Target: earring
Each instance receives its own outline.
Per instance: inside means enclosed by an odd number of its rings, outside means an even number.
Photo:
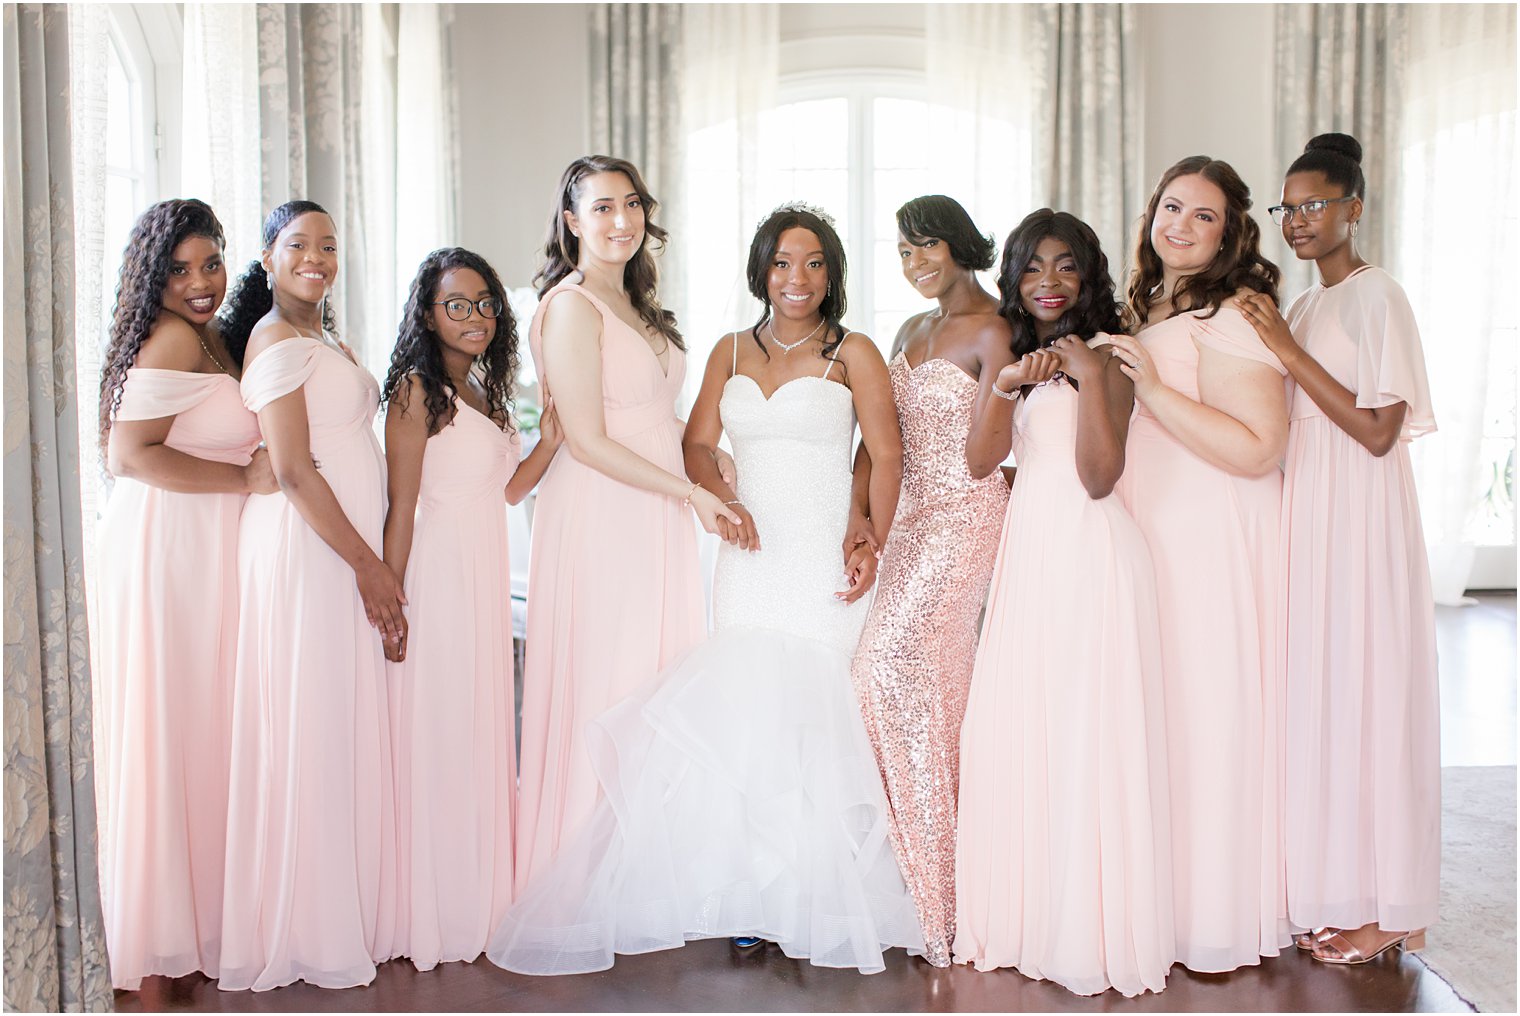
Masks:
[[[273,288],[273,277],[266,271],[265,275],[266,279],[266,288],[272,292]]]
[[[1358,232],[1358,222],[1354,220],[1351,224],[1350,232],[1352,237],[1356,237]]]

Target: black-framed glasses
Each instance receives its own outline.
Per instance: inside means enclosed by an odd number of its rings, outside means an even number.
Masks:
[[[1330,204],[1355,200],[1355,194],[1332,199],[1317,199],[1298,205],[1282,205],[1272,206],[1268,210],[1274,222],[1279,225],[1286,223],[1296,214],[1301,212],[1306,221],[1316,221],[1322,219]]]
[[[473,307],[484,319],[494,319],[501,313],[502,305],[498,299],[489,296],[473,301],[463,298],[455,298],[443,301],[436,301],[432,305],[436,306],[443,305],[447,315],[453,321],[463,321],[468,319]]]

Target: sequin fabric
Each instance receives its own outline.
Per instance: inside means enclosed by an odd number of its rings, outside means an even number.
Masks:
[[[935,966],[949,966],[955,917],[955,873],[959,740],[977,644],[978,620],[986,596],[1008,498],[1008,488],[998,471],[978,481],[969,474],[964,451],[978,385],[948,359],[932,358],[912,369],[900,353],[888,367],[904,443],[904,472],[897,514],[881,557],[876,594],[852,669],[852,678],[887,791],[898,863],[918,908],[926,943],[925,957]]]

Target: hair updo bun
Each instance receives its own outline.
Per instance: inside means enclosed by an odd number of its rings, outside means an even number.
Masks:
[[[1362,157],[1362,146],[1354,137],[1341,133],[1326,133],[1314,137],[1305,146],[1305,153],[1316,151],[1327,151],[1343,155],[1359,164]]]
[[[1354,137],[1341,133],[1326,133],[1315,136],[1306,144],[1303,152],[1288,169],[1288,175],[1300,172],[1319,172],[1332,184],[1341,188],[1344,195],[1365,198],[1365,179],[1361,168],[1362,146]]]

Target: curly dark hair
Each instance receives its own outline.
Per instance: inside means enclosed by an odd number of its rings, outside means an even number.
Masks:
[[[1086,341],[1099,332],[1114,334],[1122,331],[1120,311],[1106,256],[1094,231],[1084,222],[1068,212],[1057,212],[1047,207],[1028,214],[1006,239],[997,283],[1000,294],[999,314],[1009,323],[1013,332],[1012,351],[1017,358],[1040,347],[1033,319],[1023,307],[1020,282],[1041,241],[1048,237],[1057,239],[1067,245],[1076,264],[1080,285],[1076,301],[1055,324],[1052,338],[1073,334]]]
[[[801,203],[787,203],[775,209],[758,227],[750,247],[746,272],[749,292],[763,304],[761,316],[749,330],[754,341],[769,360],[771,354],[758,334],[771,318],[772,310],[767,283],[768,274],[782,235],[791,228],[805,228],[817,236],[822,246],[829,287],[819,309],[825,321],[825,339],[821,355],[832,356],[848,332],[841,323],[846,310],[845,289],[847,266],[844,248],[831,219],[822,211]]]
[[[1306,144],[1304,150],[1289,167],[1286,175],[1302,172],[1321,172],[1331,184],[1341,188],[1343,195],[1365,198],[1366,184],[1361,166],[1362,146],[1354,137],[1341,133],[1328,133],[1315,136]]]
[[[498,274],[481,255],[453,246],[431,252],[420,265],[409,292],[382,392],[382,400],[393,404],[399,395],[404,405],[408,395],[408,377],[414,373],[422,383],[430,436],[452,422],[458,390],[447,372],[432,323],[433,303],[440,299],[439,285],[445,273],[458,267],[476,270],[500,306],[492,339],[473,366],[486,392],[487,415],[505,430],[512,429],[511,399],[519,363],[517,325]]]
[[[928,239],[936,239],[946,243],[956,264],[974,271],[990,269],[995,262],[996,245],[993,236],[981,234],[962,205],[954,199],[944,195],[925,195],[907,201],[895,212],[898,231],[911,243],[921,247]]]
[[[1249,189],[1228,163],[1203,155],[1186,157],[1165,171],[1150,197],[1139,228],[1125,311],[1126,323],[1136,331],[1148,322],[1150,299],[1164,279],[1162,261],[1151,244],[1150,233],[1162,195],[1176,178],[1198,174],[1219,188],[1226,199],[1225,226],[1221,249],[1205,269],[1182,279],[1171,296],[1172,316],[1208,307],[1204,318],[1212,318],[1226,300],[1245,287],[1277,299],[1277,288],[1281,278],[1280,269],[1260,253],[1260,228],[1248,213],[1252,205]]]
[[[273,295],[270,280],[260,260],[253,260],[233,286],[219,316],[220,332],[233,358],[241,365],[251,331],[273,306]],[[279,235],[292,220],[309,212],[328,214],[325,208],[315,202],[304,200],[293,200],[280,205],[269,214],[262,228],[262,249],[267,252],[272,249]],[[330,301],[324,300],[322,311],[323,328],[334,335],[337,331],[336,321]]]
[[[154,204],[140,215],[133,227],[124,250],[108,342],[101,369],[99,400],[99,442],[103,452],[113,417],[119,406],[127,372],[131,368],[162,310],[162,295],[170,274],[173,250],[188,237],[203,236],[225,248],[224,229],[209,205],[198,199],[171,199]],[[233,359],[241,366],[241,349],[233,351]]]
[[[544,250],[545,262],[532,280],[540,298],[577,268],[580,250],[579,238],[570,231],[563,212],[573,212],[582,194],[582,183],[591,175],[607,172],[622,173],[628,177],[643,206],[645,241],[624,268],[624,287],[634,308],[645,323],[682,350],[686,348],[673,313],[660,305],[657,294],[658,271],[651,248],[662,251],[669,233],[653,220],[659,206],[636,167],[626,160],[603,155],[577,157],[565,170],[559,183]]]

